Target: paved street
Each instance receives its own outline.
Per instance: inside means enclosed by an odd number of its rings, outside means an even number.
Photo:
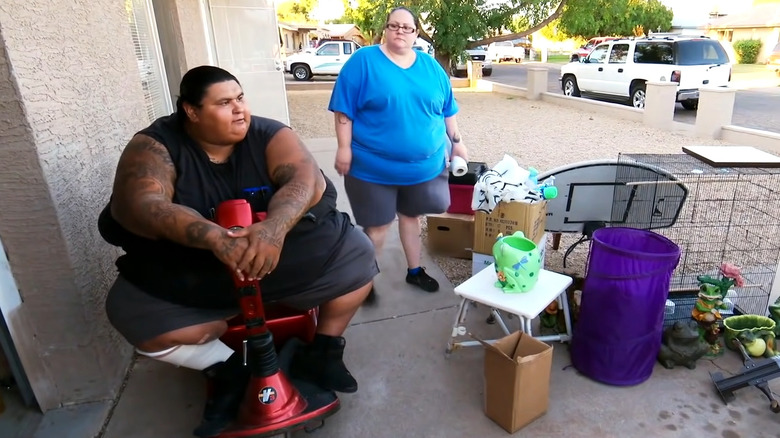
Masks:
[[[735,105],[733,119],[733,124],[744,127],[760,129],[780,133],[780,87],[761,88],[738,91],[735,98]],[[522,87],[527,87],[527,68],[534,64],[494,64],[492,76],[486,79],[504,84]],[[548,88],[549,92],[561,93],[560,86],[558,79],[560,66],[556,65],[548,65],[549,71],[549,84]],[[684,110],[678,103],[675,110],[675,121],[693,124],[695,120],[695,111]],[[623,101],[614,101],[619,104]]]

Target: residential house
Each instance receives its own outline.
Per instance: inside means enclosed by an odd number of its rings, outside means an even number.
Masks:
[[[127,141],[154,118],[172,113],[181,75],[192,67],[207,64],[223,66],[239,77],[254,113],[289,123],[283,73],[278,69],[280,60],[276,16],[273,0],[95,0],[76,2],[68,0],[3,0],[0,9],[0,267],[0,345],[26,402],[44,412],[64,406],[86,403],[101,406],[106,416],[128,369],[133,349],[111,328],[104,313],[104,298],[116,274],[114,262],[120,251],[101,240],[96,225],[98,215],[108,200],[118,158]]]
[[[757,59],[757,63],[765,63],[771,51],[780,41],[780,0],[755,0],[751,8],[740,13],[730,14],[712,19],[707,26],[707,32],[710,36],[729,43],[747,39],[757,39],[763,42]]]
[[[285,56],[302,50],[311,46],[314,39],[319,38],[317,32],[318,28],[317,24],[306,23],[302,24],[298,24],[279,22],[280,40],[282,55]]]

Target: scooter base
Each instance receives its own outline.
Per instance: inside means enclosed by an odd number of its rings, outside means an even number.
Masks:
[[[289,379],[307,403],[307,407],[300,415],[273,423],[268,423],[259,425],[241,424],[235,423],[219,434],[214,438],[257,438],[273,436],[303,430],[311,432],[322,427],[326,418],[336,413],[340,408],[340,402],[335,392],[321,388],[315,384],[298,379]],[[303,342],[295,337],[285,344],[279,353],[279,362],[282,372],[289,376],[289,370],[295,351],[304,346]]]

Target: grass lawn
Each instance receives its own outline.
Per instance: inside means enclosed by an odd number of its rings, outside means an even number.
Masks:
[[[571,55],[561,54],[556,54],[552,55],[548,55],[547,63],[558,64],[565,64],[569,62],[570,56]]]

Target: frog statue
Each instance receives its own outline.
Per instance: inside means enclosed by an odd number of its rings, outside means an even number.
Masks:
[[[769,313],[769,317],[775,322],[775,326],[774,331],[775,337],[780,337],[780,297],[773,303],[768,306]]]
[[[662,345],[657,357],[660,363],[667,369],[672,369],[676,365],[685,366],[690,369],[695,369],[697,360],[710,352],[710,345],[700,337],[698,325],[696,321],[692,320],[681,320],[675,322],[673,325],[664,330]]]

